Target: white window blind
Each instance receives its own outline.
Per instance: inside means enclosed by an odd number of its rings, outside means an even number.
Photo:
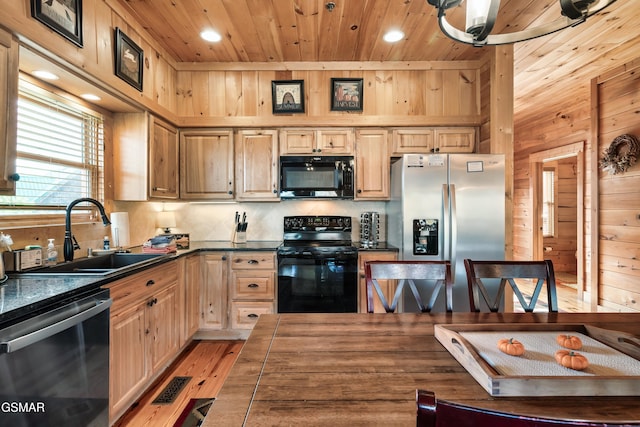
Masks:
[[[91,197],[103,201],[104,131],[101,115],[60,96],[45,90],[26,81],[20,80],[18,105],[16,169],[21,178],[16,182],[16,196],[0,196],[0,211],[5,214],[27,213],[38,214],[60,212],[69,202],[82,197]]]
[[[553,237],[555,230],[555,181],[555,170],[543,170],[543,208],[542,219],[543,237]]]

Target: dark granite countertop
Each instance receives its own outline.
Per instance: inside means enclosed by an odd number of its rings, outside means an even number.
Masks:
[[[374,251],[399,251],[399,248],[390,244],[386,242],[380,242],[374,245],[366,245],[360,242],[354,242],[359,251],[365,251],[369,252]]]
[[[108,282],[105,278],[100,278],[85,276],[49,276],[21,278],[18,274],[12,274],[6,282],[0,286],[0,327],[11,321],[23,317],[32,312],[36,312],[46,309],[59,302],[93,290]]]
[[[0,285],[0,327],[4,326],[33,312],[42,311],[67,299],[93,290],[113,281],[156,265],[156,263],[121,274],[105,277],[48,275],[21,277],[20,273],[12,273],[4,284]],[[196,251],[275,251],[281,243],[280,241],[250,241],[239,245],[228,241],[197,241],[190,243],[189,249],[181,250],[171,256],[164,258],[165,262]],[[141,248],[132,248],[132,252],[140,252]]]
[[[282,243],[282,241],[249,241],[246,243],[233,243],[229,241],[192,241],[190,244],[189,249],[179,251],[179,255],[195,251],[275,251]]]

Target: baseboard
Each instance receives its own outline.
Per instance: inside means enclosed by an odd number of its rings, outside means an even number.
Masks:
[[[193,339],[196,340],[246,340],[250,334],[252,330],[199,330],[194,334]]]

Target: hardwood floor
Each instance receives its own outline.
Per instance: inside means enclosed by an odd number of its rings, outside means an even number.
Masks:
[[[244,341],[194,341],[182,354],[167,371],[139,400],[136,404],[115,423],[114,427],[137,426],[172,427],[191,398],[211,398],[216,396],[242,348]],[[175,376],[188,376],[192,377],[183,390],[179,392],[178,396],[171,404],[151,404],[157,396]]]
[[[556,273],[556,290],[558,302],[558,308],[559,312],[590,312],[591,310],[590,304],[578,299],[577,293],[576,276],[566,273]],[[521,288],[524,294],[525,293],[531,294],[532,286],[528,288],[526,284],[522,284]],[[520,311],[518,303],[514,296],[514,308],[516,311]],[[543,290],[540,297],[544,302],[546,299],[546,295],[545,290]],[[547,311],[546,307],[538,307],[533,311]]]

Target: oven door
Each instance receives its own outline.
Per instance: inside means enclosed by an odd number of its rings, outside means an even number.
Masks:
[[[290,255],[278,255],[278,313],[340,313],[357,312],[357,255],[321,255],[309,253]]]

